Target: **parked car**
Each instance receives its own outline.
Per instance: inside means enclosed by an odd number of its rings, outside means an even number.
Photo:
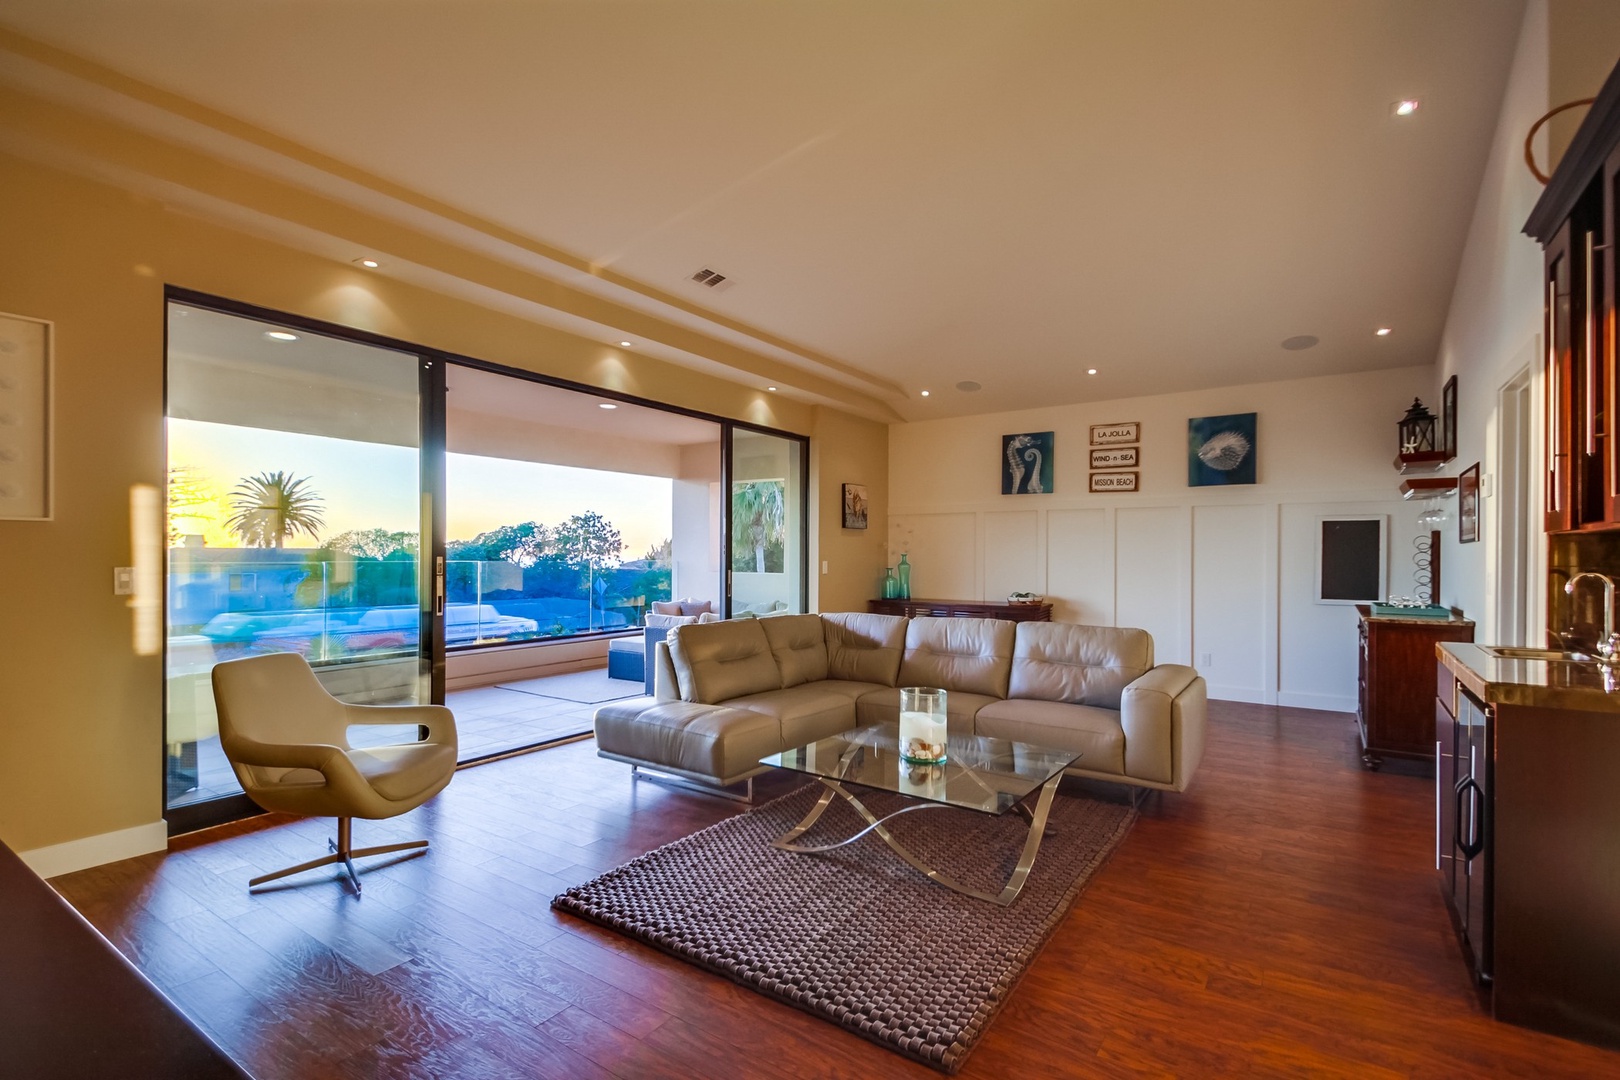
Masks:
[[[535,635],[539,625],[532,619],[503,615],[491,604],[448,604],[445,613],[446,645],[468,644],[477,641],[507,640]],[[421,613],[413,606],[369,609],[346,636],[347,647],[357,652],[391,648],[415,647]]]

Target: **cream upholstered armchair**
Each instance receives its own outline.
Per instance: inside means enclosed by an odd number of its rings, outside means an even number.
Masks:
[[[457,762],[457,738],[453,714],[443,706],[368,706],[344,704],[327,693],[302,655],[280,652],[223,662],[213,668],[212,679],[222,748],[245,792],[265,810],[309,816],[336,816],[339,834],[329,855],[252,879],[248,887],[326,865],[341,863],[357,894],[361,889],[353,858],[428,847],[426,839],[353,850],[351,844],[352,818],[381,819],[402,814],[422,804],[449,784]],[[424,741],[356,749],[348,744],[347,727],[360,724],[419,725],[428,731]]]

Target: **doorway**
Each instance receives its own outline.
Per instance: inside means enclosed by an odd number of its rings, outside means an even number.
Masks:
[[[1497,534],[1499,553],[1496,562],[1496,616],[1495,637],[1497,643],[1522,646],[1531,644],[1531,545],[1538,532],[1531,520],[1539,508],[1531,486],[1532,471],[1533,421],[1531,374],[1526,366],[1498,391]]]

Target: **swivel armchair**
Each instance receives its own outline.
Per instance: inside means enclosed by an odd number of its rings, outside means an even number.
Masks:
[[[222,662],[213,667],[212,679],[222,748],[245,792],[265,810],[308,816],[332,816],[338,818],[337,837],[326,856],[251,879],[249,888],[311,869],[341,863],[357,895],[361,888],[353,859],[429,847],[426,840],[352,849],[352,818],[381,819],[403,814],[423,803],[448,785],[457,763],[457,738],[453,714],[443,706],[366,706],[341,703],[326,691],[305,659],[296,653],[275,653]],[[363,748],[350,747],[346,729],[358,724],[417,725],[428,731],[424,741]]]

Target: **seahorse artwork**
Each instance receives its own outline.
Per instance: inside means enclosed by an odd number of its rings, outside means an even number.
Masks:
[[[1022,455],[1024,459],[1032,463],[1030,478],[1025,490],[1029,493],[1043,493],[1044,491],[1041,481],[1042,457],[1039,449],[1034,446],[1024,450]]]
[[[1011,480],[1010,489],[1004,493],[1020,494],[1020,488],[1026,471],[1023,463],[1020,459],[1019,452],[1030,445],[1033,439],[1028,435],[1022,434],[1013,437],[1007,442],[1006,449],[1007,466]]]

